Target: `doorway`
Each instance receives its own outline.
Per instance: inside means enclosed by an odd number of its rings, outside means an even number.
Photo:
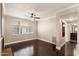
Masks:
[[[77,40],[78,27],[77,20],[73,21],[66,22],[68,23],[65,25],[67,25],[66,30],[66,37],[67,41],[65,45],[65,55],[68,56],[74,56],[75,52],[73,51],[76,51],[78,41]]]

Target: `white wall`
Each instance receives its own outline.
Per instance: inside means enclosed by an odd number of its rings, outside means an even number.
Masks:
[[[66,42],[70,41],[70,31],[71,33],[70,28],[71,27],[70,24],[67,23],[67,28],[66,26],[67,32],[66,33],[67,37],[65,39]]]
[[[1,36],[1,3],[0,5],[0,38]]]
[[[61,48],[63,45],[65,41],[65,39],[66,38],[62,37],[62,21],[58,16],[56,20],[57,20],[57,44],[56,48],[58,49],[62,49]]]
[[[58,35],[57,32],[57,22],[56,18],[49,18],[51,19],[42,20],[38,22],[38,37],[42,40],[55,44],[56,44],[56,40]]]
[[[63,44],[63,42],[66,40],[60,36],[62,36],[62,25],[61,20],[60,20],[55,17],[53,18],[47,19],[39,21],[38,24],[38,37],[42,40],[55,44],[57,49],[60,49]]]
[[[3,14],[2,17],[2,36],[5,37],[5,18]]]
[[[0,5],[0,56],[1,54],[1,3]]]
[[[19,41],[26,40],[34,38],[36,38],[36,32],[37,34],[36,29],[36,24],[38,23],[34,22],[24,19],[18,18],[9,16],[5,16],[5,26],[6,24],[5,28],[6,26],[5,31],[5,41],[4,39],[5,44],[8,43],[15,42]],[[32,24],[33,29],[33,33],[27,34],[13,34],[13,30],[12,32],[13,28],[14,23],[15,25],[14,20],[15,22],[20,20],[23,20],[29,22],[31,23],[29,24]]]
[[[78,41],[77,39],[78,43],[78,47],[79,45],[79,8],[77,9],[78,13],[78,18],[77,22],[78,26],[78,33],[77,37]]]
[[[78,21],[78,36],[77,34],[78,43],[79,45],[79,19]]]

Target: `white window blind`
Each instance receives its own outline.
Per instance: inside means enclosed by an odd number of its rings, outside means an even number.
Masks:
[[[14,23],[13,28],[14,34],[28,34],[33,33],[33,28],[32,24],[28,23],[30,22],[20,21],[15,21],[15,25]]]

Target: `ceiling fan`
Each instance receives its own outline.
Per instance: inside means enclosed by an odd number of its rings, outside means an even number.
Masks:
[[[26,17],[28,17],[33,20],[36,21],[37,19],[41,19],[40,18],[37,13],[36,13],[38,9],[34,9],[33,12],[31,12],[27,14],[26,13]]]
[[[30,16],[30,18],[39,19],[41,18],[34,13],[31,13]]]
[[[28,15],[24,15],[28,18],[30,19],[28,20],[37,21],[35,20],[39,19],[41,18],[37,15],[36,14],[36,13],[29,13]]]

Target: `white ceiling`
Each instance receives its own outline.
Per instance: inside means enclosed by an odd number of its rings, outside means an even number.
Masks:
[[[5,3],[4,5],[5,11],[5,15],[13,16],[22,18],[26,18],[25,14],[26,15],[29,13],[34,12],[39,15],[41,19],[43,19],[47,17],[50,17],[54,15],[56,11],[60,10],[69,6],[74,5],[73,3]],[[35,12],[35,10],[36,10],[36,11]]]

